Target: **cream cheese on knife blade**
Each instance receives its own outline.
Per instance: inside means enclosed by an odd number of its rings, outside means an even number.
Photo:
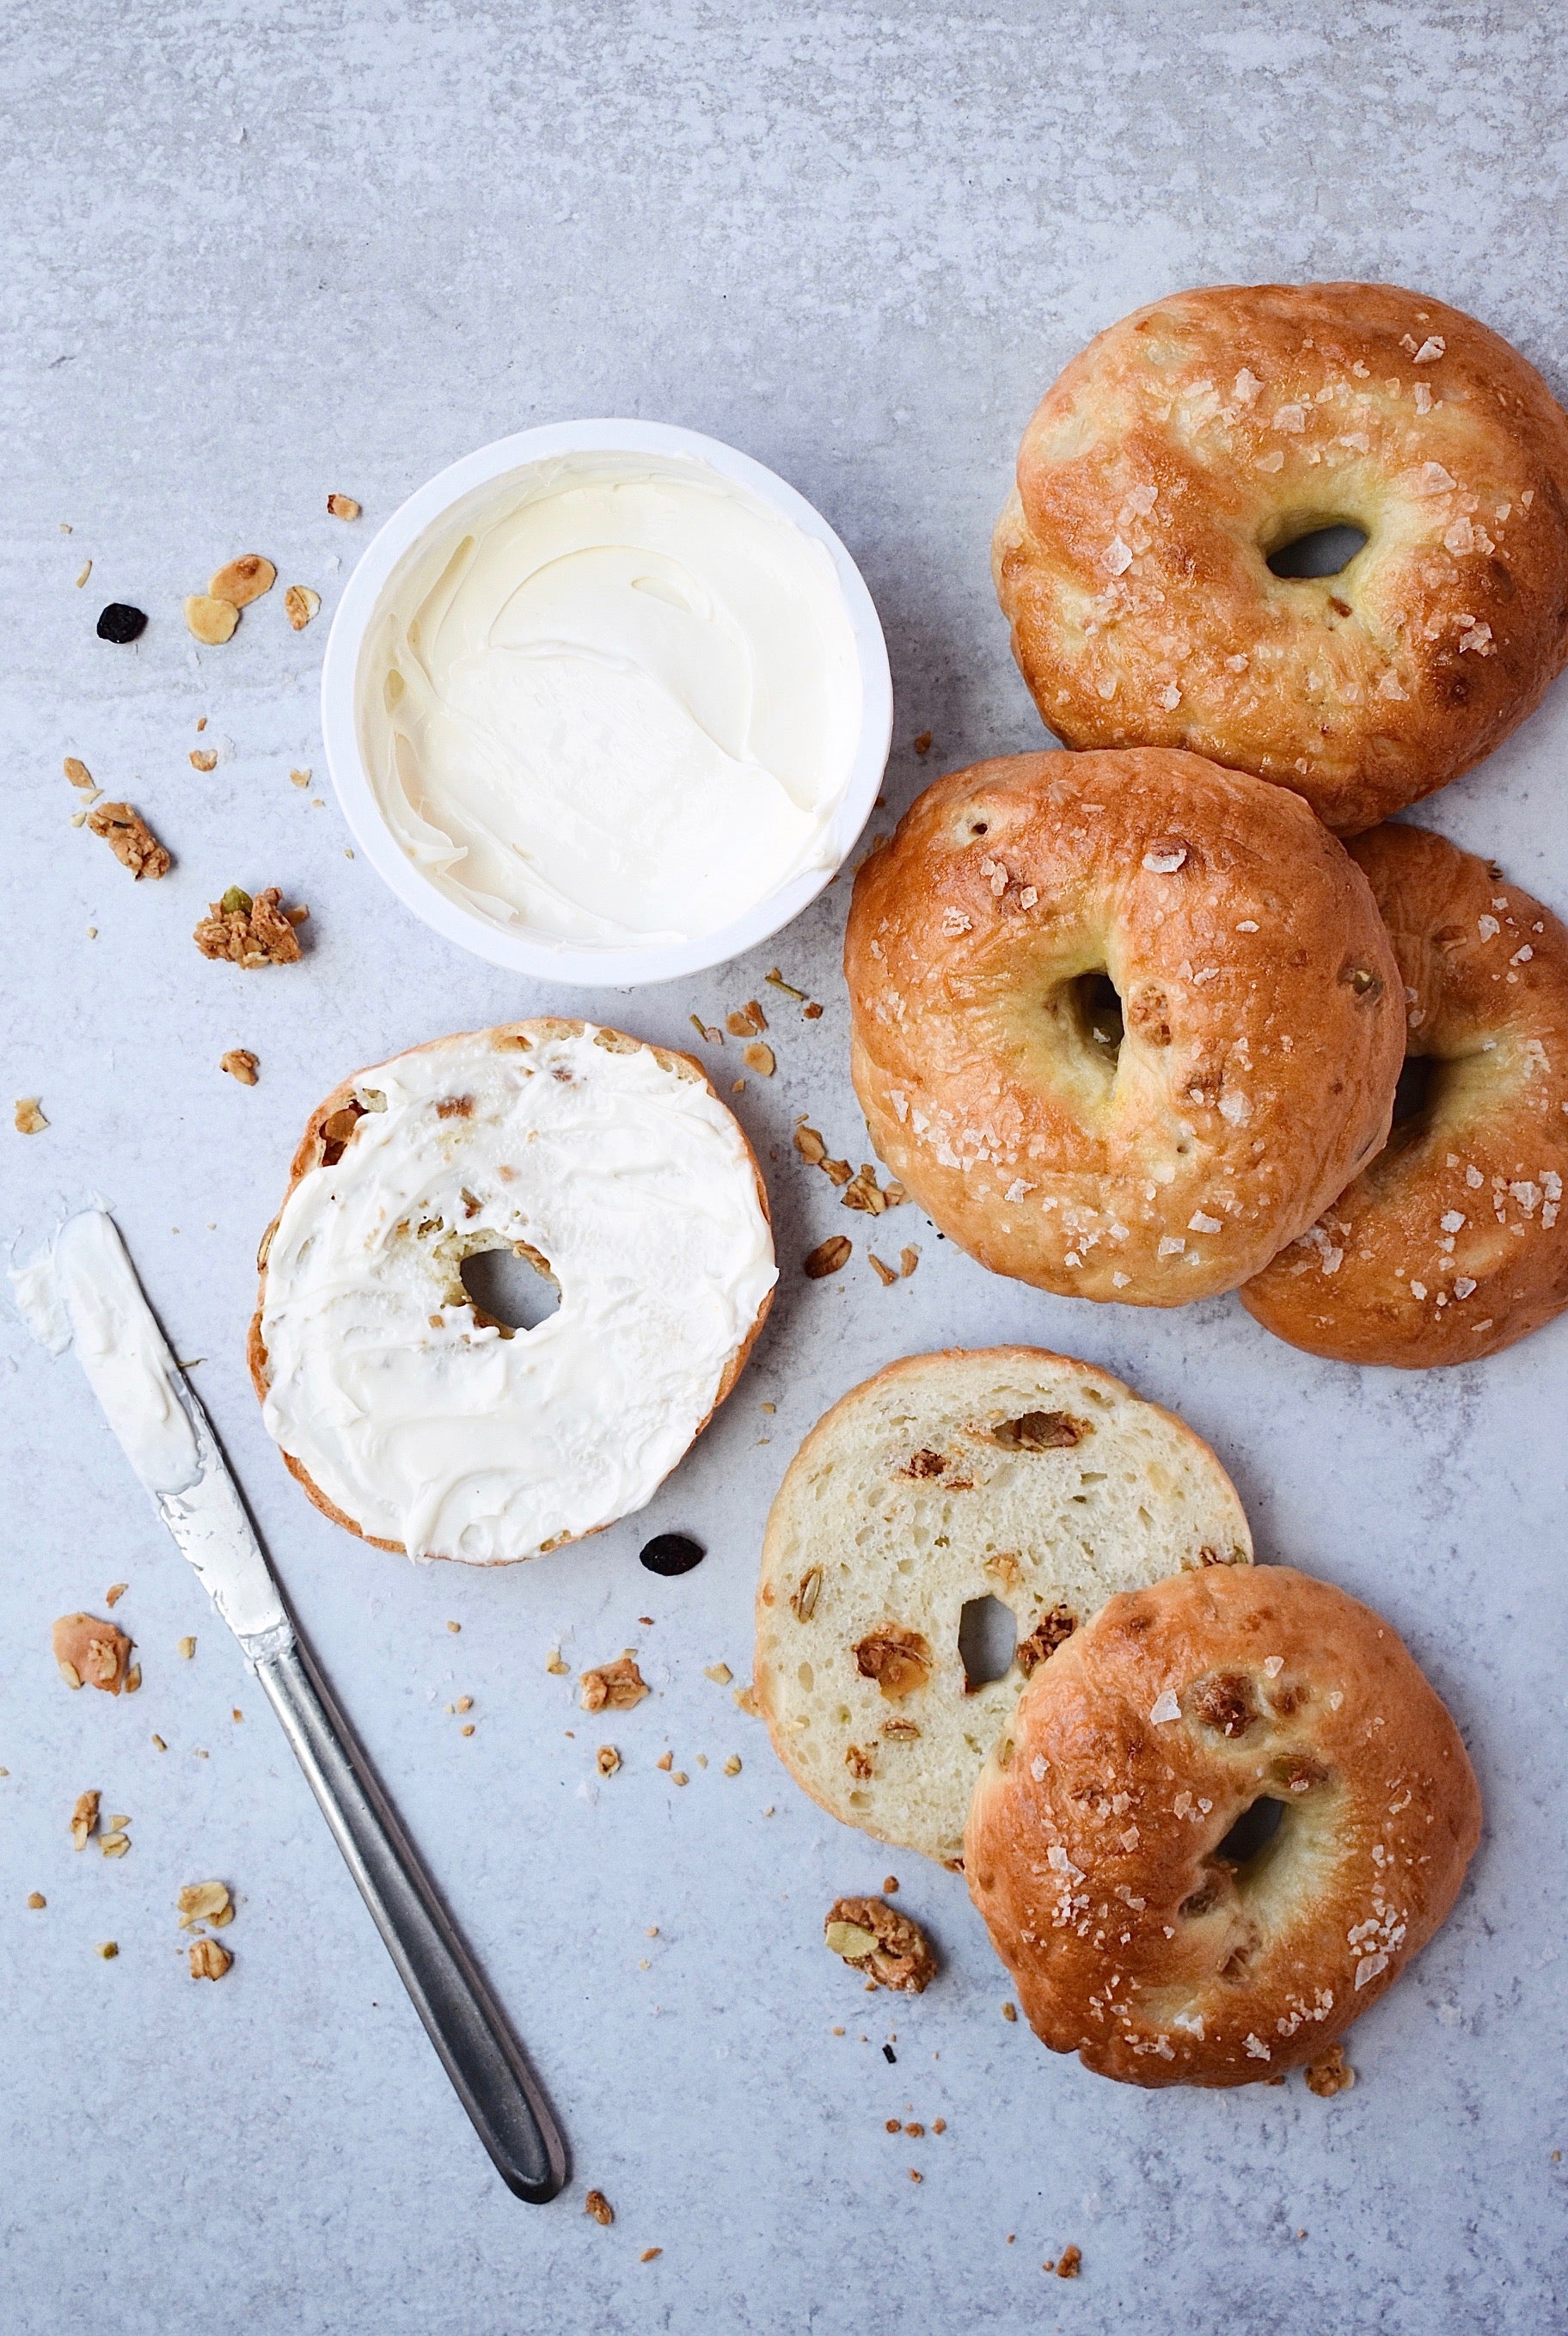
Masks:
[[[579,947],[702,938],[745,912],[803,869],[831,863],[830,825],[850,779],[863,709],[853,627],[826,547],[696,458],[582,453],[498,482],[421,549],[390,586],[361,664],[359,719],[368,770],[393,834],[437,889],[497,924]]]

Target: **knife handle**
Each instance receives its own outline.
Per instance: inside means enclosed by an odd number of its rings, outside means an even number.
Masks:
[[[388,1951],[464,2108],[510,2191],[529,2203],[546,2203],[559,2192],[568,2174],[565,2142],[532,2072],[464,1942],[441,1902],[366,1757],[307,1649],[293,1639],[287,1647],[256,1660],[255,1668]]]

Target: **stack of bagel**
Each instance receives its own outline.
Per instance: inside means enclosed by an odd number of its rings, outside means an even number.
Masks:
[[[1217,288],[1162,300],[1103,333],[1063,374],[1029,423],[994,544],[995,581],[1018,662],[1044,721],[1069,750],[983,762],[930,785],[858,871],[846,936],[854,1085],[881,1157],[945,1234],[989,1268],[1058,1295],[1164,1308],[1232,1290],[1267,1330],[1326,1358],[1409,1368],[1475,1361],[1519,1340],[1568,1307],[1568,931],[1498,867],[1395,816],[1490,754],[1568,663],[1568,418],[1519,354],[1463,313],[1389,286]],[[1340,1591],[1284,1567],[1253,1568],[1245,1516],[1218,1462],[1181,1424],[1081,1362],[1011,1349],[910,1358],[845,1397],[806,1439],[774,1504],[759,1588],[756,1691],[778,1752],[805,1788],[848,1823],[960,1867],[1041,2039],[1126,2081],[1239,2085],[1313,2060],[1382,1992],[1448,1913],[1479,1834],[1480,1796],[1455,1723],[1388,1624]],[[1017,1643],[979,1673],[964,1649],[981,1605],[1000,1609]]]

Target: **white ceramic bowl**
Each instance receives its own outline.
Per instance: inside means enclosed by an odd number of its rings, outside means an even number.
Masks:
[[[891,729],[891,683],[884,638],[871,595],[848,551],[820,514],[774,472],[723,443],[677,426],[626,420],[592,420],[546,425],[499,440],[450,466],[407,500],[375,534],[347,582],[332,623],[323,667],[322,711],[326,754],[336,794],[358,846],[404,906],[444,937],[492,963],[550,981],[609,987],[658,982],[727,961],[768,938],[799,914],[846,861],[875,803],[886,764]],[[694,458],[742,487],[826,548],[836,573],[855,645],[862,694],[861,730],[847,785],[829,825],[824,862],[800,871],[728,923],[696,938],[633,946],[564,944],[523,929],[503,930],[438,889],[408,857],[389,828],[367,770],[359,724],[361,664],[383,598],[406,560],[463,499],[489,483],[542,462],[585,452]]]

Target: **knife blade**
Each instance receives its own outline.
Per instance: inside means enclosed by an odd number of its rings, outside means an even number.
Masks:
[[[14,1277],[21,1307],[40,1339],[56,1353],[73,1348],[112,1430],[174,1541],[191,1565],[268,1695],[456,2092],[509,2189],[528,2202],[544,2203],[560,2192],[568,2170],[564,2139],[526,2058],[293,1621],[203,1408],[169,1348],[112,1217],[97,1208],[77,1213],[61,1227],[48,1259]]]

